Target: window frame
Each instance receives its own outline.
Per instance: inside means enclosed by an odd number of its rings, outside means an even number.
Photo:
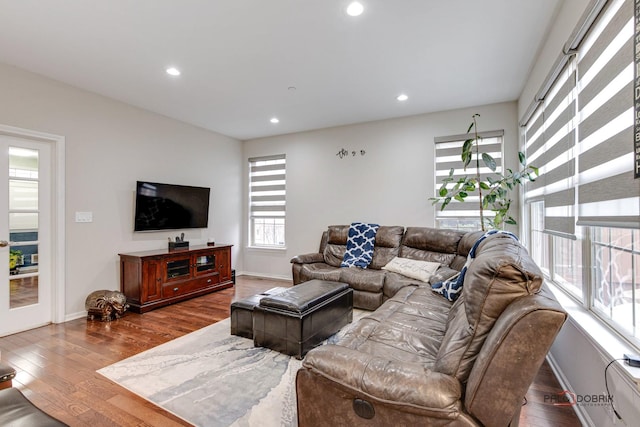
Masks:
[[[442,214],[438,203],[434,207],[434,219],[435,227],[439,228],[450,229],[461,231],[478,231],[483,229],[478,215],[456,215]],[[438,190],[443,183],[438,179],[445,175],[438,175],[438,172],[446,171],[448,173],[449,169],[438,168],[438,163],[451,163],[451,161],[439,161],[438,152],[438,146],[447,148],[456,149],[459,144],[459,151],[455,154],[460,155],[464,141],[475,137],[475,134],[459,134],[434,138],[434,197],[438,197]],[[504,173],[505,165],[504,130],[494,130],[496,131],[479,132],[478,137],[479,141],[495,139],[495,142],[487,142],[481,145],[500,145],[500,156],[495,158],[499,159],[499,164],[495,173]],[[457,204],[464,203],[468,205],[473,204],[478,205],[478,195],[470,195],[468,200],[464,202],[458,202],[453,199],[446,209],[452,210]],[[485,220],[494,216],[494,212],[486,208],[484,211]],[[453,222],[456,226],[447,225],[446,222]],[[474,164],[475,156],[475,150],[472,159],[472,164]],[[483,175],[492,174],[490,172],[482,172]],[[445,155],[443,158],[454,157]],[[453,186],[456,183],[450,183],[449,186]],[[473,173],[468,171],[464,173]]]
[[[247,247],[256,249],[279,250],[286,249],[286,154],[280,154],[248,158],[248,190]],[[256,231],[257,227],[256,220],[282,220],[281,233],[282,241],[277,243],[256,242]],[[277,187],[265,197],[255,193],[254,189],[264,185]],[[272,182],[253,178],[258,176],[277,177]],[[268,169],[278,165],[282,165],[282,169],[276,169],[270,176]],[[276,224],[274,224],[273,241],[275,242],[278,236]],[[272,207],[274,212],[262,211],[267,207]],[[253,172],[257,169],[263,168],[266,170],[259,172]],[[263,199],[258,201],[253,198],[259,199]]]

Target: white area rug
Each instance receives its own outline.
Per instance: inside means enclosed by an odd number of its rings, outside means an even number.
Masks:
[[[264,427],[297,426],[295,376],[301,365],[301,361],[271,350],[253,346],[252,340],[230,335],[230,319],[222,321],[96,371],[122,386],[194,425],[203,427],[226,426],[256,426]],[[333,342],[346,332],[358,319],[367,315],[366,311],[354,310],[354,323],[348,325],[326,341]]]

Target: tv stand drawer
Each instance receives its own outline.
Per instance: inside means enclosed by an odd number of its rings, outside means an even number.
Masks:
[[[163,285],[162,290],[163,298],[170,298],[175,296],[187,294],[195,291],[217,285],[219,282],[219,275],[216,273],[210,276],[202,277],[197,279],[180,282],[168,283]]]

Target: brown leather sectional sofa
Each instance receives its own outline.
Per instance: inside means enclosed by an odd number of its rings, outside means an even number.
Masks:
[[[367,269],[349,268],[339,268],[346,249],[349,225],[332,225],[322,235],[319,252],[296,256],[291,260],[294,285],[313,279],[347,282],[354,291],[354,307],[369,310],[376,310],[383,302],[392,297],[402,288],[417,281],[400,274],[381,270],[384,266],[396,256],[426,261],[441,262],[441,267],[431,279],[431,283],[448,278],[459,271],[463,267],[468,253],[475,241],[482,233],[470,233],[464,240],[465,233],[456,231],[422,227],[409,227],[405,230],[403,226],[380,226],[376,235],[374,254],[371,263]]]
[[[362,319],[337,344],[318,347],[307,354],[297,375],[298,420],[301,427],[326,425],[339,426],[409,426],[422,425],[445,426],[504,426],[517,423],[524,396],[567,316],[553,296],[543,285],[542,273],[519,243],[510,237],[499,234],[488,237],[477,248],[475,261],[467,268],[462,296],[454,303],[433,292],[429,285],[380,269],[386,259],[394,256],[442,262],[437,276],[447,276],[463,268],[468,252],[481,234],[412,227],[399,234],[400,227],[380,227],[382,245],[376,247],[370,271],[334,267],[332,257],[340,257],[342,240],[346,243],[345,226],[334,226],[325,233],[319,254],[299,256],[293,259],[294,281],[300,282],[312,278],[345,281],[354,287],[354,306],[376,309],[372,314]]]

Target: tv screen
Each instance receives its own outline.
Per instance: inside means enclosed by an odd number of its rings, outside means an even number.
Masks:
[[[134,231],[170,230],[192,228],[207,228],[208,222],[210,188],[137,181],[135,208]]]

